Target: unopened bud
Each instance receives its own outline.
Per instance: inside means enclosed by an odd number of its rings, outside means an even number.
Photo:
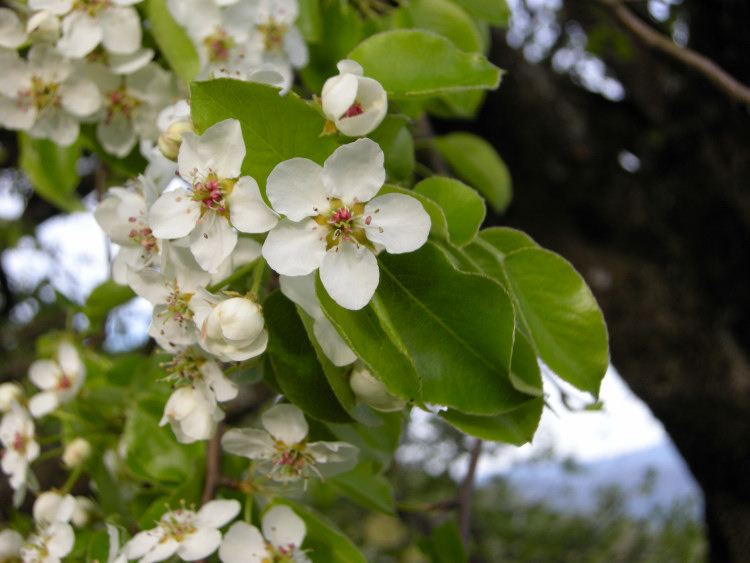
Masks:
[[[182,141],[182,134],[187,131],[194,132],[194,128],[191,122],[185,121],[177,121],[168,126],[166,131],[160,134],[158,141],[158,147],[162,154],[168,159],[176,161]]]
[[[84,528],[91,522],[92,518],[97,512],[97,507],[88,497],[79,496],[75,498],[75,507],[71,519],[71,523],[78,528]]]
[[[11,408],[11,405],[14,401],[20,403],[24,395],[23,388],[18,383],[12,382],[8,382],[0,384],[0,412],[9,412]]]
[[[382,382],[374,377],[363,364],[357,363],[352,371],[350,378],[350,385],[354,393],[364,402],[373,409],[385,412],[391,412],[400,410],[405,406],[406,402],[390,393]]]
[[[86,462],[91,455],[92,451],[92,447],[88,441],[80,437],[77,438],[67,445],[63,454],[62,459],[66,466],[73,468],[81,465]]]

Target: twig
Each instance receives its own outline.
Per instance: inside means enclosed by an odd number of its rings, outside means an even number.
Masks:
[[[459,498],[460,502],[459,507],[459,530],[464,545],[468,547],[470,532],[471,508],[471,499],[476,468],[482,447],[482,439],[477,439],[472,449],[469,465],[467,472],[461,487]]]
[[[220,443],[223,427],[220,423],[214,435],[208,442],[206,460],[206,472],[203,491],[201,499],[202,506],[213,499],[220,481],[221,471],[221,448]]]
[[[619,0],[595,0],[601,4],[608,7],[622,24],[649,46],[665,53],[701,74],[731,98],[742,103],[750,104],[750,89],[738,81],[710,59],[688,48],[677,45],[669,38],[659,33],[649,26],[639,18]]]

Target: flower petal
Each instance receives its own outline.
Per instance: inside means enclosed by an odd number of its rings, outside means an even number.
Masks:
[[[270,433],[273,438],[290,446],[300,443],[306,438],[308,431],[308,425],[301,410],[296,406],[289,404],[280,404],[274,406],[262,414],[262,422],[265,429]]]
[[[280,274],[292,276],[304,275],[314,271],[320,264],[326,253],[325,232],[313,219],[297,223],[283,218],[276,227],[270,231],[262,248],[262,254],[272,269]]]
[[[328,294],[342,307],[352,310],[359,310],[368,304],[374,293],[379,283],[379,271],[376,258],[370,250],[363,246],[348,242],[343,242],[328,251],[321,262],[320,269],[320,279]]]
[[[205,270],[210,273],[216,272],[221,264],[231,253],[236,245],[238,236],[224,217],[208,211],[197,224],[191,235],[190,249],[198,264]]]
[[[236,183],[233,190],[226,198],[229,207],[230,219],[233,226],[243,233],[259,233],[266,232],[273,228],[278,222],[278,216],[267,206],[262,197],[257,183],[252,177],[242,176]]]
[[[321,92],[321,97],[322,109],[328,119],[335,121],[345,114],[354,103],[357,95],[358,85],[358,77],[353,74],[346,73],[331,78],[326,81]]]
[[[141,23],[137,11],[131,7],[112,6],[101,11],[99,18],[100,25],[103,31],[102,42],[105,48],[112,53],[123,54],[135,53],[141,45]]]
[[[232,454],[252,459],[270,459],[274,452],[274,442],[270,435],[266,432],[259,429],[245,428],[236,428],[228,431],[222,436],[221,443],[224,450]]]
[[[62,373],[57,363],[52,360],[44,360],[34,361],[29,368],[29,377],[34,384],[39,388],[43,390],[49,390],[54,389],[57,385]]]
[[[306,534],[306,526],[303,520],[295,514],[291,507],[284,505],[276,505],[269,509],[265,514],[262,520],[262,526],[263,534],[268,541],[274,546],[286,548],[292,546],[299,547],[302,543]]]
[[[179,545],[176,553],[183,561],[194,561],[206,558],[218,548],[221,542],[222,536],[220,530],[209,528],[199,528],[192,533],[187,535]]]
[[[187,181],[192,183],[194,176],[194,167],[200,174],[207,175],[210,169],[220,178],[238,178],[246,150],[239,121],[235,119],[227,119],[208,128],[201,136],[188,132],[183,133],[183,139],[178,156],[178,164],[180,175]]]
[[[350,364],[358,358],[345,342],[336,330],[331,322],[326,317],[322,316],[314,320],[313,331],[316,339],[327,358],[336,366],[344,366]]]
[[[291,221],[301,221],[306,217],[313,217],[328,210],[329,206],[327,202],[328,193],[321,179],[322,167],[310,160],[303,158],[293,158],[277,165],[268,176],[266,194],[275,211],[287,216]]]
[[[183,187],[162,194],[154,203],[149,210],[149,221],[153,235],[157,238],[178,238],[188,235],[194,228],[200,216],[200,204],[192,200],[188,192]]]
[[[76,10],[65,16],[62,21],[62,37],[58,40],[57,45],[58,50],[67,57],[74,58],[82,58],[91,52],[102,40],[103,32],[98,20],[82,11]]]
[[[364,138],[340,147],[324,162],[324,169],[321,176],[329,194],[343,200],[346,204],[356,201],[365,203],[375,196],[385,182],[384,155],[378,144],[368,138]]]
[[[261,563],[269,559],[271,556],[266,548],[264,540],[259,530],[254,526],[242,521],[238,521],[231,526],[225,535],[222,543],[219,549],[219,558],[224,563]]]
[[[211,501],[202,506],[197,514],[200,525],[212,528],[218,528],[223,526],[231,520],[239,513],[241,506],[237,500],[231,499],[221,499]]]
[[[366,205],[364,212],[366,216],[372,217],[369,227],[366,231],[367,238],[377,244],[383,245],[388,252],[395,254],[414,251],[422,246],[426,241],[429,234],[431,223],[430,217],[416,198],[402,194],[386,194],[375,198]]]

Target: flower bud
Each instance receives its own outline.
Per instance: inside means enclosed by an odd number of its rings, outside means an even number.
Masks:
[[[158,139],[158,147],[162,154],[169,160],[176,161],[182,141],[182,134],[187,131],[194,132],[194,128],[191,122],[185,121],[177,121],[169,125],[165,132],[161,133]]]
[[[265,329],[265,324],[260,305],[248,298],[238,297],[228,299],[218,304],[209,314],[203,324],[201,335],[201,344],[207,351],[216,355],[224,361],[242,361],[258,355],[264,351],[267,343],[267,333]]]
[[[334,123],[337,129],[344,134],[350,136],[363,136],[374,130],[383,120],[387,112],[387,95],[380,82],[368,77],[364,77],[362,67],[354,61],[346,59],[337,64],[340,74],[327,80],[323,87],[321,94],[321,105],[324,113],[329,120]]]
[[[70,468],[78,467],[87,461],[92,452],[91,444],[86,440],[81,437],[77,438],[67,445],[62,456],[62,459],[66,466]]]
[[[92,518],[97,512],[97,507],[88,497],[78,496],[75,499],[75,507],[70,521],[76,528],[84,528],[91,522]]]
[[[17,382],[8,382],[0,384],[0,412],[6,413],[10,411],[12,402],[16,402],[20,403],[24,395],[23,389]]]
[[[357,363],[351,372],[350,383],[353,392],[364,402],[373,409],[385,412],[391,412],[400,410],[405,406],[406,402],[390,393],[382,382],[374,377],[363,364]]]

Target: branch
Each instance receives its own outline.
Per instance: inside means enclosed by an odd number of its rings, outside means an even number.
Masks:
[[[473,489],[473,482],[477,464],[482,448],[482,439],[477,439],[471,452],[470,463],[459,494],[459,529],[462,540],[465,546],[468,546],[470,533],[471,497]]]
[[[742,103],[750,104],[750,89],[738,81],[710,59],[688,48],[682,47],[676,44],[669,38],[659,33],[639,18],[619,0],[595,0],[610,9],[620,22],[624,26],[643,41],[647,45],[668,55],[701,74],[731,98]]]
[[[208,502],[213,499],[221,477],[221,448],[220,444],[223,427],[220,423],[213,437],[209,440],[206,455],[206,470],[204,487],[201,499],[201,505],[205,505]]]

